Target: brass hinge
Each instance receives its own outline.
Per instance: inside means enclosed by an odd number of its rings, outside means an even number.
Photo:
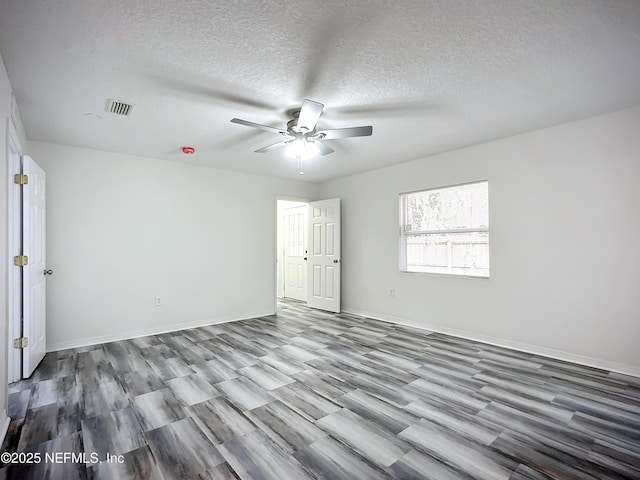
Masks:
[[[21,174],[15,174],[14,178],[14,182],[19,185],[24,185],[28,184],[28,175],[20,173]]]
[[[19,256],[14,256],[14,265],[17,266],[24,266],[28,265],[28,256],[24,255],[17,255]]]
[[[15,349],[22,349],[27,347],[28,345],[28,337],[15,338],[13,344]]]

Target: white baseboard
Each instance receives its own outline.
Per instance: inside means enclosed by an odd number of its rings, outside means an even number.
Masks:
[[[257,312],[238,315],[219,317],[198,322],[168,324],[155,327],[134,330],[99,336],[76,339],[66,341],[47,344],[47,352],[51,352],[56,351],[93,345],[153,335],[206,326],[250,319],[274,314],[274,310],[267,312]]]
[[[640,378],[640,367],[572,353],[529,344],[502,339],[456,329],[424,324],[424,323],[387,315],[383,315],[356,309],[343,309],[344,312],[387,322],[439,333],[506,348],[565,361],[572,363],[624,374]]]
[[[8,411],[4,410],[0,416],[0,444],[2,444],[3,443],[9,427],[11,419],[8,417],[7,412]]]

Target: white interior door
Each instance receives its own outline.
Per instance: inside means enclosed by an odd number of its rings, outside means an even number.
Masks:
[[[284,296],[290,298],[297,299],[303,301],[307,301],[306,286],[307,281],[306,262],[305,258],[306,256],[307,218],[308,206],[297,206],[284,209],[285,232],[284,245],[284,259],[285,265],[284,276],[285,283]]]
[[[13,383],[22,379],[22,350],[14,348],[14,339],[22,337],[22,267],[13,266],[14,256],[22,254],[22,187],[15,183],[15,174],[22,174],[22,159],[17,137],[10,124],[9,133],[9,167],[7,207],[8,223],[7,251],[10,266],[7,277],[7,306],[8,334],[7,338],[8,354],[8,382]]]
[[[28,338],[28,344],[23,350],[23,377],[28,378],[45,355],[46,345],[46,247],[45,239],[46,229],[46,220],[45,173],[35,162],[32,158],[24,155],[22,168],[28,179],[28,183],[23,185],[22,208],[23,255],[27,256],[28,264],[23,267],[23,337]]]
[[[340,312],[341,270],[341,240],[340,199],[331,199],[309,203],[308,286],[307,302],[309,307],[336,312]]]

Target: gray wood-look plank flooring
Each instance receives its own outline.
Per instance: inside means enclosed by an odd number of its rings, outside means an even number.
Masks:
[[[277,315],[49,353],[30,379],[9,386],[9,414],[12,420],[1,451],[41,453],[43,461],[37,465],[1,464],[0,479],[277,479],[640,479],[640,379],[462,339],[350,315],[309,310],[297,301],[280,302]],[[84,452],[88,461],[44,462],[46,452]],[[107,456],[122,455],[123,463],[106,462]]]

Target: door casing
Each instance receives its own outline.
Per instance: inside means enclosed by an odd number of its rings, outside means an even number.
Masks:
[[[331,199],[314,202],[306,202],[298,199],[282,198],[276,198],[276,289],[274,297],[279,298],[284,297],[284,288],[282,284],[284,277],[284,242],[282,238],[285,229],[283,212],[284,208],[279,202],[294,201],[308,204],[307,225],[308,223],[305,249],[307,253],[307,281],[306,285],[307,297],[307,303],[309,307],[335,312],[340,312],[341,304],[341,272],[342,268],[341,249],[341,224],[340,199]],[[327,297],[327,288],[322,288],[320,294],[311,299],[314,279],[312,269],[320,267],[324,273],[319,278],[324,287],[328,286],[326,273],[331,272],[331,292]],[[319,229],[324,240],[320,240],[320,250],[312,261],[312,247],[314,228]],[[331,231],[331,251],[327,251],[327,231]],[[314,214],[317,221],[319,218],[321,224],[314,227],[313,220]]]

